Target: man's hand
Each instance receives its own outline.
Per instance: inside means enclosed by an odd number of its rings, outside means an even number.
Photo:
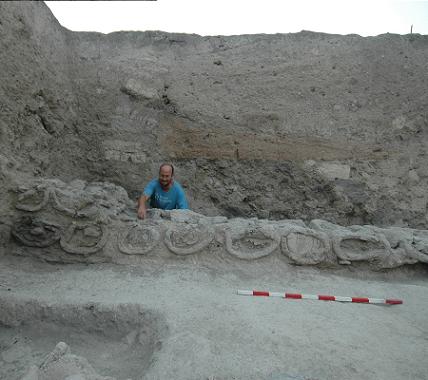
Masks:
[[[145,218],[146,212],[146,208],[144,207],[139,207],[137,212],[138,218],[143,219]]]
[[[149,198],[148,196],[144,195],[143,195],[139,198],[138,203],[138,208],[137,212],[138,218],[143,219],[145,218],[146,214],[146,202]]]

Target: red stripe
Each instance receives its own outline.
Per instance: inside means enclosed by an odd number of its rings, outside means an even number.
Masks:
[[[352,302],[359,303],[369,303],[369,299],[368,298],[360,297],[352,297]]]
[[[402,300],[396,299],[386,299],[385,303],[388,304],[402,304],[403,302]]]
[[[300,299],[302,298],[302,295],[300,294],[285,293],[285,298]]]
[[[329,301],[335,301],[335,296],[322,295],[318,295],[318,299],[320,300]]]
[[[269,296],[269,292],[265,291],[253,291],[253,296]]]

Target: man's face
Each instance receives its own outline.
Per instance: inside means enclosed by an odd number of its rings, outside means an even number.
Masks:
[[[167,187],[171,184],[172,180],[172,169],[170,166],[166,165],[160,169],[159,176],[159,181],[162,187]]]

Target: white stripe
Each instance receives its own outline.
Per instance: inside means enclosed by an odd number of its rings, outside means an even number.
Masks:
[[[318,300],[318,296],[317,295],[303,294],[302,295],[302,299],[307,299]]]
[[[269,296],[274,297],[282,297],[282,299],[285,295],[285,293],[275,292],[269,292]]]
[[[352,297],[337,296],[333,296],[335,297],[335,301],[344,302],[352,302]],[[368,298],[369,303],[385,304],[387,300],[383,299],[373,298]],[[301,298],[304,299],[319,300],[318,295],[305,294],[301,294]],[[253,295],[253,291],[251,290],[237,290],[237,294],[240,295],[251,296]],[[270,297],[278,297],[285,298],[285,293],[279,292],[268,292]]]
[[[344,302],[352,302],[352,297],[351,297],[335,296],[335,301]]]
[[[386,302],[385,299],[369,298],[368,297],[369,303],[382,303],[382,304]]]
[[[253,291],[245,290],[238,290],[237,293],[239,295],[246,295],[251,296],[253,295]]]

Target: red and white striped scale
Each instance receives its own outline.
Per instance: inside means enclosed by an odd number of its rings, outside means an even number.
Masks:
[[[254,290],[238,290],[237,293],[239,295],[254,296],[258,296],[277,297],[291,299],[303,299],[318,300],[329,301],[348,302],[359,303],[382,304],[386,304],[390,305],[401,304],[404,302],[398,299],[384,299],[361,297],[350,297],[338,296],[320,295],[302,294],[279,292],[260,291]]]

